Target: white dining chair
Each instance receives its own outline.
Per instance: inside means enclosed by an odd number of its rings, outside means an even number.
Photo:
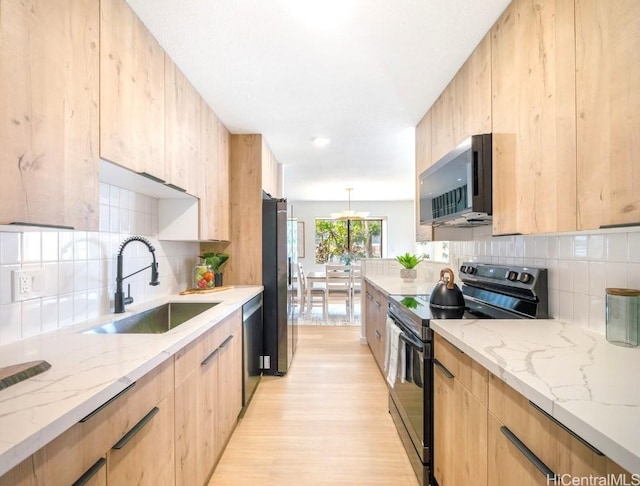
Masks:
[[[300,315],[302,315],[306,308],[306,318],[311,319],[312,306],[322,306],[323,312],[323,319],[327,319],[328,315],[328,302],[327,291],[325,287],[320,287],[312,286],[308,288],[308,283],[304,271],[303,264],[298,261],[298,277],[300,308]]]
[[[356,301],[360,299],[361,291],[362,269],[360,263],[352,263],[350,266],[350,276],[351,298],[351,306],[350,321],[353,321],[354,317],[354,313],[355,305]]]
[[[351,315],[352,301],[350,274],[350,267],[346,265],[336,264],[331,264],[327,263],[325,266],[325,284],[327,292],[327,297],[329,301],[332,297],[337,297],[341,300],[344,299],[345,305],[345,313],[349,316]]]

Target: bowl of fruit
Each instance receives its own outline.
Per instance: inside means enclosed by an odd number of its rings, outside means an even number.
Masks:
[[[205,264],[207,263],[203,263],[198,265],[194,268],[193,275],[193,287],[198,290],[205,290],[214,288],[215,285],[214,274],[213,270],[210,265]]]

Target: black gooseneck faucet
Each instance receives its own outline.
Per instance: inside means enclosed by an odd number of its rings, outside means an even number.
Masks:
[[[133,299],[130,295],[130,284],[127,297],[125,299],[122,285],[124,280],[151,267],[151,280],[148,285],[157,286],[159,283],[158,266],[155,255],[155,249],[148,240],[140,236],[131,236],[123,241],[120,246],[117,258],[117,265],[116,288],[114,303],[114,313],[123,313],[125,310],[125,304],[133,303]],[[123,278],[123,253],[125,246],[134,241],[138,241],[146,245],[152,255],[153,261],[150,265],[128,275]]]

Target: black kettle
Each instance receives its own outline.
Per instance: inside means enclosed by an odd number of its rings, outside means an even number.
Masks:
[[[431,293],[429,301],[432,317],[438,319],[458,319],[462,318],[465,308],[465,304],[463,295],[460,289],[454,282],[454,272],[449,268],[443,268],[440,273],[440,280],[436,285]],[[445,273],[449,278],[445,281]]]

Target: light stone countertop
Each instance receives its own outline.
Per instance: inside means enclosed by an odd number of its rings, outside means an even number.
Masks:
[[[557,320],[548,319],[540,320],[431,320],[431,328],[450,342],[614,461],[632,473],[640,473],[640,383],[636,374],[640,371],[640,348],[625,348],[609,343],[604,335]]]
[[[227,290],[208,294],[183,296],[172,295],[144,304],[127,306],[127,313],[114,314],[11,344],[0,346],[0,367],[36,360],[44,359],[51,364],[50,370],[0,391],[0,476],[76,423],[81,419],[231,314],[253,297],[262,292],[262,286],[237,286]],[[219,304],[174,329],[162,334],[82,334],[83,331],[168,302],[219,302]]]
[[[609,343],[603,335],[575,325],[552,319],[536,320],[517,319],[513,320],[431,320],[431,328],[585,440],[632,473],[640,473],[640,383],[636,376],[640,369],[640,348],[626,348]],[[366,279],[384,293],[406,295],[429,294],[437,282],[422,281],[404,282],[399,276],[365,275]]]
[[[367,280],[381,291],[389,295],[421,295],[430,294],[432,290],[436,285],[437,281],[432,282],[423,280],[417,280],[410,282],[406,282],[401,279],[400,276],[378,275],[365,275],[365,279]]]

